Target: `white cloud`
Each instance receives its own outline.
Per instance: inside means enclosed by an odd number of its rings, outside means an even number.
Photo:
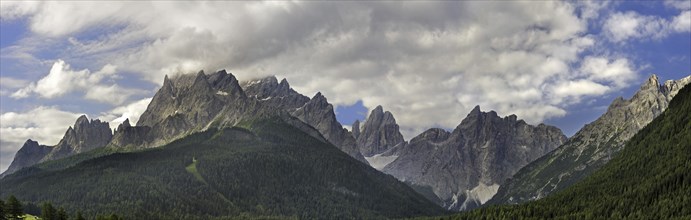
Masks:
[[[685,0],[665,0],[664,3],[666,6],[674,8],[681,10],[691,10],[691,1]]]
[[[630,84],[634,80],[636,79],[636,73],[631,63],[626,58],[621,58],[611,61],[604,57],[598,57],[588,56],[585,57],[581,66],[580,70],[587,75],[589,79],[600,82],[607,82],[618,88],[622,88]]]
[[[4,171],[8,167],[17,151],[27,139],[31,139],[45,145],[53,145],[57,143],[63,135],[69,126],[71,126],[80,114],[71,112],[63,111],[55,107],[40,106],[26,112],[8,112],[0,115],[0,170]]]
[[[407,138],[431,126],[455,127],[477,103],[487,110],[495,110],[502,115],[514,113],[532,123],[566,114],[565,107],[578,100],[603,92],[602,87],[579,93],[559,93],[557,88],[600,85],[608,88],[605,93],[627,86],[630,80],[616,80],[609,75],[636,76],[635,68],[626,58],[600,57],[605,60],[604,67],[597,69],[598,60],[589,73],[581,69],[583,52],[592,49],[598,39],[587,34],[588,22],[596,18],[607,3],[542,1],[504,2],[444,1],[433,2],[220,2],[115,2],[107,8],[81,2],[42,3],[22,15],[29,18],[32,30],[38,35],[49,39],[62,38],[70,43],[66,55],[77,57],[84,62],[116,65],[119,71],[137,73],[144,79],[161,84],[163,76],[196,71],[203,68],[208,72],[224,68],[234,73],[240,80],[272,75],[287,78],[297,90],[309,96],[320,90],[335,105],[348,105],[360,100],[370,109],[380,104],[394,113]],[[103,30],[101,36],[81,40],[79,34],[97,29]],[[101,87],[86,98],[95,98],[116,89]],[[657,29],[654,23],[635,24],[634,30]]]
[[[21,88],[27,85],[28,81],[20,79],[18,79],[10,77],[0,77],[0,96],[6,96],[12,93],[11,90],[14,89]]]
[[[99,117],[101,120],[109,122],[112,129],[114,129],[123,122],[127,119],[129,119],[131,125],[135,125],[138,121],[139,117],[146,109],[152,98],[145,98],[114,109],[107,112],[102,113]]]
[[[4,21],[7,20],[12,20],[26,15],[35,13],[38,10],[39,2],[29,1],[2,1],[0,4],[0,20]]]
[[[671,24],[672,29],[677,32],[691,32],[691,11],[686,11],[684,12],[683,12],[678,16],[674,18]],[[687,1],[690,3],[691,5],[691,1]]]
[[[555,87],[555,94],[559,96],[566,97],[572,96],[579,97],[585,95],[601,95],[608,91],[610,88],[601,84],[592,81],[586,80],[580,80],[578,81],[569,81]]]
[[[691,31],[691,11],[684,11],[670,20],[657,16],[641,15],[632,11],[626,12],[617,12],[608,17],[603,26],[603,31],[610,41],[615,42],[624,42],[630,39],[646,39],[650,38],[655,39],[660,39],[665,37],[672,33],[685,32]]]
[[[14,92],[10,97],[17,98],[25,98],[35,94],[43,98],[52,98],[59,97],[74,91],[85,91],[85,98],[101,102],[115,104],[120,104],[132,95],[136,94],[138,90],[123,88],[114,84],[109,86],[102,84],[107,80],[114,78],[116,73],[116,66],[110,65],[106,65],[99,71],[92,73],[87,69],[77,71],[72,69],[70,65],[61,60],[57,60],[53,65],[50,71],[47,75],[36,82]]]

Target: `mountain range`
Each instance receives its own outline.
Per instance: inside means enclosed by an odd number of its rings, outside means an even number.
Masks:
[[[223,70],[210,74],[201,72],[164,78],[162,85],[134,126],[127,119],[112,132],[107,122],[80,116],[55,146],[47,146],[28,139],[15,157],[7,171],[0,176],[3,186],[0,196],[13,194],[35,202],[48,200],[76,210],[87,204],[73,200],[77,194],[98,205],[84,211],[93,215],[109,212],[130,213],[132,218],[221,218],[240,215],[253,218],[278,217],[319,218],[395,218],[444,214],[444,210],[461,211],[477,208],[485,204],[519,203],[542,198],[554,192],[563,190],[603,167],[624,148],[624,143],[664,111],[678,91],[691,81],[691,76],[661,84],[653,74],[631,99],[615,98],[605,114],[568,139],[559,128],[543,124],[531,125],[513,115],[501,117],[494,111],[483,112],[478,105],[462,119],[455,129],[430,128],[406,142],[393,114],[380,106],[374,108],[363,122],[355,121],[350,132],[337,121],[333,106],[320,92],[310,98],[293,90],[287,81],[271,77],[240,82],[233,75]],[[146,202],[171,200],[151,207],[150,212],[129,201]],[[146,187],[155,185],[163,187],[154,191]],[[124,189],[114,194],[111,189]],[[321,201],[318,205],[307,201]],[[134,177],[138,181],[126,182]]]

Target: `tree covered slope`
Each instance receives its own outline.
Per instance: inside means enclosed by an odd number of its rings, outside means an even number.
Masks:
[[[444,214],[443,210],[391,176],[385,175],[345,154],[335,147],[294,128],[279,117],[241,123],[242,127],[227,128],[220,130],[213,129],[193,134],[162,147],[136,152],[116,153],[85,160],[67,168],[60,166],[39,166],[22,170],[1,180],[0,198],[15,194],[20,200],[34,202],[49,201],[68,210],[80,210],[87,216],[114,213],[129,219],[200,219],[246,217],[294,217],[302,219],[322,218],[337,219],[364,218],[394,218]]]

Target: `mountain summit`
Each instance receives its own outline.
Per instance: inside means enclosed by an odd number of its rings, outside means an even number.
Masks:
[[[490,199],[507,178],[511,176],[523,166],[551,151],[566,141],[566,137],[558,128],[541,124],[537,126],[530,125],[513,115],[501,118],[493,111],[483,113],[477,105],[454,130],[450,132],[442,129],[433,128],[426,131],[412,139],[406,146],[398,150],[396,159],[381,170],[416,187],[434,201],[447,208],[456,211],[470,209],[476,207]]]
[[[99,120],[89,120],[85,115],[81,115],[76,121],[74,125],[68,128],[63,137],[57,144],[53,146],[39,145],[39,143],[30,139],[26,141],[17,153],[7,170],[0,176],[4,176],[16,172],[22,168],[31,166],[38,163],[63,158],[72,155],[88,151],[105,146],[111,141],[112,135],[108,122],[103,122]]]
[[[509,203],[513,204],[542,198],[552,193],[563,189],[579,181],[604,165],[623,148],[625,142],[633,136],[667,108],[670,102],[680,89],[691,82],[691,76],[676,80],[670,80],[661,85],[656,75],[651,75],[641,86],[639,90],[629,100],[619,97],[614,100],[603,115],[591,123],[587,124],[565,143],[556,150],[523,168],[502,187],[490,203],[494,204]]]
[[[45,155],[33,143],[25,144],[26,149],[16,156],[11,166],[3,175],[12,173],[24,167],[103,147],[107,145],[116,148],[149,148],[161,146],[188,135],[211,128],[232,127],[244,122],[280,115],[284,117],[294,117],[302,121],[289,120],[294,126],[319,139],[325,138],[325,140],[363,163],[367,162],[356,147],[356,141],[348,131],[336,120],[332,105],[319,92],[312,100],[294,91],[285,79],[279,81],[272,76],[240,83],[231,73],[222,70],[208,75],[201,71],[195,74],[185,74],[172,78],[165,76],[162,87],[158,90],[134,127],[127,119],[112,133],[107,123],[96,120],[90,121],[84,116],[80,117],[74,125],[67,130],[64,138]],[[298,124],[306,122],[307,126]]]

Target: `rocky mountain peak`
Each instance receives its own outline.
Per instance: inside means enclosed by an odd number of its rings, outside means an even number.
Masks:
[[[482,113],[481,109],[479,105],[477,105],[470,111],[469,115],[477,115],[481,113]]]
[[[257,99],[266,104],[279,109],[292,109],[300,107],[307,102],[309,98],[293,90],[286,79],[281,80],[280,84],[275,76],[270,76],[257,80],[253,80],[241,83],[243,88],[248,97]]]
[[[430,128],[412,139],[410,141],[411,144],[418,142],[425,141],[429,141],[433,143],[437,143],[442,142],[448,139],[451,134],[451,133],[443,129],[439,128]]]
[[[522,167],[532,161],[548,153],[566,141],[566,137],[557,127],[542,125],[534,126],[523,122],[514,115],[499,117],[495,111],[482,112],[479,106],[475,106],[471,111],[452,132],[437,128],[428,130],[412,139],[405,148],[399,151],[396,159],[381,170],[401,180],[420,186],[431,188],[437,198],[429,198],[439,202],[442,206],[455,211],[471,209],[480,205],[488,200],[504,182]]]
[[[384,112],[383,107],[379,105],[373,109],[370,113],[357,137],[357,145],[361,153],[366,157],[371,157],[377,154],[383,153],[389,149],[405,141],[392,114],[388,111]]]
[[[51,152],[52,148],[44,145],[39,145],[39,142],[28,139],[22,146],[17,153],[16,153],[12,162],[6,171],[0,175],[0,179],[6,175],[16,172],[22,168],[31,166],[37,163],[43,159],[47,155]]]
[[[291,112],[291,115],[310,125],[320,132],[324,137],[329,142],[354,158],[366,164],[367,162],[357,147],[355,137],[345,129],[343,127],[337,120],[332,106],[322,94],[318,92],[308,101],[303,105]]]
[[[110,129],[108,122],[103,122],[97,119],[95,120],[89,120],[85,115],[81,115],[76,121],[73,127],[69,127],[64,136],[57,146],[59,148],[70,148],[72,153],[78,153],[105,146],[112,138],[112,132]]]
[[[120,125],[119,124],[116,130],[117,131],[122,131],[122,130],[127,128],[132,127],[130,123],[128,117],[126,120],[125,118],[125,122],[124,120]]]
[[[352,125],[351,127],[352,133],[354,137],[355,138],[357,139],[360,134],[360,122],[359,120],[355,120],[355,121]]]
[[[279,84],[279,88],[282,90],[286,90],[286,92],[289,88],[290,90],[290,86],[287,80],[288,79],[283,78]]]
[[[651,88],[659,88],[660,86],[659,79],[657,75],[656,74],[652,74],[641,87],[641,90],[643,90]]]
[[[79,126],[83,125],[87,125],[89,124],[89,120],[86,115],[81,115],[76,121],[74,125],[75,129]]]

